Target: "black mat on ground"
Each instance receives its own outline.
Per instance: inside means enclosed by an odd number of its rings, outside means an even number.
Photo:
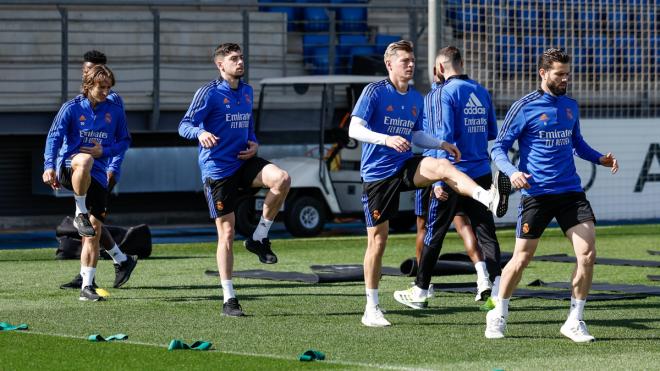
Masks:
[[[660,255],[660,251],[648,250],[646,251],[651,255]]]
[[[235,277],[282,281],[288,281],[310,283],[326,283],[349,282],[362,282],[364,279],[363,265],[311,265],[311,269],[313,273],[291,272],[284,272],[261,270],[253,270],[236,271],[232,273]],[[391,267],[382,267],[382,275],[386,275],[401,276],[399,269]],[[204,274],[212,276],[218,276],[218,271],[208,270]]]
[[[440,255],[432,273],[433,276],[444,276],[470,274],[476,274],[475,268],[467,254],[463,253],[446,253]],[[401,264],[400,269],[401,274],[411,277],[417,276],[417,262],[415,257],[404,260]],[[512,257],[512,253],[501,253],[501,266],[504,267]]]
[[[601,258],[597,257],[595,264],[605,265],[624,266],[651,267],[660,267],[660,261],[635,260],[623,259],[605,258]],[[535,256],[533,260],[542,261],[561,262],[574,263],[576,259],[572,256],[568,256],[565,254],[556,254],[558,255],[553,255]]]
[[[533,290],[518,288],[514,292],[513,297],[518,298],[535,298],[555,300],[570,300],[571,296],[571,290]],[[474,283],[467,284],[465,283],[445,283],[437,284],[433,284],[435,292],[442,291],[442,292],[463,293],[468,293],[473,294],[476,287]],[[644,298],[648,295],[640,294],[622,294],[600,293],[595,293],[593,294],[589,294],[588,301],[594,301],[617,300],[636,299]]]
[[[647,278],[652,281],[660,281],[660,275],[647,275]]]
[[[621,284],[599,283],[592,283],[591,289],[598,291],[610,291],[631,294],[643,294],[651,296],[660,296],[660,286],[633,285]],[[573,286],[568,282],[545,282],[538,279],[528,284],[528,286],[535,287],[546,287],[566,289],[569,289]]]
[[[145,224],[141,224],[133,227],[128,228],[110,225],[105,225],[114,240],[122,252],[131,255],[136,255],[141,259],[149,257],[152,251],[152,240],[150,228]],[[56,259],[79,259],[82,246],[81,238],[73,225],[73,219],[67,215],[56,228],[56,237],[59,243],[59,247],[56,251]],[[110,259],[110,256],[101,248],[101,256],[106,259]]]

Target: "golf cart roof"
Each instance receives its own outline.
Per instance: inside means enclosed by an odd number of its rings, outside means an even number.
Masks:
[[[386,76],[371,76],[349,75],[309,75],[307,76],[293,76],[287,77],[267,78],[260,80],[260,85],[283,85],[304,84],[315,85],[338,84],[351,84],[355,83],[360,84],[366,84],[386,79]]]

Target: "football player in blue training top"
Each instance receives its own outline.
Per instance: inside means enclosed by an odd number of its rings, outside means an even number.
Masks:
[[[439,140],[425,133],[422,128],[423,96],[408,84],[414,73],[415,62],[412,43],[403,40],[389,44],[384,55],[384,61],[389,75],[387,79],[366,85],[353,111],[348,136],[362,142],[361,174],[363,181],[363,193],[362,197],[368,236],[368,245],[365,253],[364,268],[367,303],[362,321],[365,326],[376,327],[390,326],[390,322],[385,319],[379,306],[378,295],[378,286],[381,274],[382,258],[386,245],[389,227],[389,218],[399,209],[399,193],[428,186],[441,179],[461,194],[471,196],[495,212],[501,199],[496,187],[486,190],[479,186],[468,176],[456,169],[448,160],[412,155],[411,143],[423,148],[443,149],[459,160],[460,152],[453,144]]]
[[[263,214],[255,231],[245,242],[246,248],[257,255],[262,263],[274,264],[278,259],[271,249],[268,232],[289,191],[291,181],[287,172],[265,160],[256,156],[258,146],[255,134],[252,114],[253,88],[241,80],[245,70],[243,54],[239,45],[232,43],[223,43],[214,50],[214,62],[220,73],[221,78],[212,81],[198,89],[188,110],[179,125],[179,133],[183,138],[199,140],[199,164],[211,218],[215,220],[218,236],[217,261],[223,292],[223,316],[244,316],[243,311],[235,296],[232,281],[233,259],[233,244],[235,225],[235,209],[237,197],[243,191],[259,188],[270,188],[264,200]]]
[[[492,179],[488,146],[488,141],[496,138],[497,126],[494,108],[487,90],[463,73],[463,61],[459,50],[455,47],[449,46],[438,51],[438,68],[445,80],[444,84],[431,91],[427,96],[425,102],[425,119],[428,123],[426,131],[436,138],[456,145],[461,152],[460,163],[449,156],[455,167],[471,177],[480,186],[487,187],[492,183]],[[441,182],[434,185],[434,196],[430,201],[426,233],[415,285],[407,290],[397,291],[393,295],[398,302],[415,309],[421,309],[427,307],[427,295],[433,271],[439,256],[444,238],[454,218],[459,210],[463,211],[468,217],[476,234],[478,245],[483,252],[485,261],[476,262],[475,267],[478,276],[476,301],[485,300],[491,294],[491,278],[496,285],[501,272],[500,261],[500,249],[495,232],[495,226],[493,216],[483,205],[471,198],[459,195]],[[503,216],[506,212],[507,200],[510,184],[504,175],[497,185],[503,193],[502,206],[498,211],[498,216]],[[447,158],[447,152],[437,150],[428,155],[438,158]]]
[[[98,301],[104,299],[96,293],[93,283],[99,251],[99,240],[107,206],[108,168],[112,158],[126,151],[130,143],[125,114],[123,106],[107,99],[115,80],[112,71],[104,65],[95,65],[84,74],[82,86],[82,94],[64,104],[61,108],[54,120],[46,141],[43,181],[54,189],[64,186],[74,192],[76,208],[74,224],[82,238],[81,264],[82,288],[80,294],[80,300]]]
[[[499,294],[495,301],[495,308],[488,312],[485,336],[492,339],[503,338],[506,327],[509,300],[521,278],[523,271],[532,259],[542,233],[554,217],[564,233],[573,246],[577,260],[576,267],[572,275],[572,293],[570,310],[566,321],[560,330],[561,334],[576,342],[588,342],[596,340],[589,333],[583,319],[583,310],[592,281],[595,258],[595,216],[582,188],[575,166],[574,154],[585,160],[611,168],[612,174],[616,173],[619,167],[616,159],[610,152],[604,155],[591,148],[585,141],[580,132],[578,102],[566,96],[570,70],[569,55],[562,49],[548,49],[539,58],[538,72],[541,79],[541,88],[525,96],[510,107],[491,152],[491,156],[499,169],[508,175],[513,186],[522,191],[517,224],[515,246],[513,256],[502,272]],[[519,140],[520,162],[516,169],[506,154],[515,140]]]
[[[114,263],[115,273],[114,288],[118,288],[124,285],[129,279],[137,263],[137,256],[129,255],[124,254],[119,248],[107,228],[103,225],[101,234],[100,245],[110,256]],[[113,157],[108,166],[107,174],[108,182],[108,199],[112,190],[119,180],[121,167],[125,153],[124,151]],[[106,65],[107,59],[105,54],[96,50],[90,50],[83,55],[82,76],[90,69],[96,65]],[[80,289],[82,286],[82,276],[78,273],[73,280],[60,286],[61,289]],[[112,89],[107,97],[107,101],[112,102],[124,108],[123,102],[120,96]],[[95,280],[91,284],[96,288]],[[104,211],[107,215],[108,210]]]

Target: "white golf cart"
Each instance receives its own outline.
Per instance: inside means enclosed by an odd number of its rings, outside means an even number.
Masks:
[[[287,171],[292,178],[292,186],[279,218],[283,220],[288,231],[295,236],[314,236],[320,233],[327,221],[346,218],[364,218],[361,199],[362,189],[360,171],[361,145],[348,137],[348,127],[352,109],[363,88],[369,83],[384,79],[377,76],[334,75],[330,76],[305,76],[262,79],[255,120],[257,137],[260,143],[259,155],[271,161]],[[236,229],[242,234],[250,233],[256,225],[266,191],[261,191],[255,196],[246,195],[238,203]],[[408,192],[401,195],[399,214],[389,222],[393,230],[409,230],[414,224],[414,192]]]

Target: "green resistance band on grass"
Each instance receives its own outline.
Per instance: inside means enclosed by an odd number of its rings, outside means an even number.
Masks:
[[[16,326],[9,324],[11,323],[4,322],[0,322],[0,331],[5,331],[22,330],[26,330],[28,329],[28,325],[24,323]]]
[[[299,360],[305,362],[309,362],[317,360],[324,360],[326,355],[322,352],[312,349],[308,349],[310,350],[307,350],[299,356]]]
[[[120,334],[113,335],[106,338],[99,334],[93,334],[88,336],[88,340],[94,342],[101,342],[119,340],[124,340],[128,339],[128,336],[120,333]]]
[[[196,341],[192,344],[188,344],[178,339],[173,339],[170,343],[168,349],[169,351],[178,350],[198,350],[203,351],[210,350],[213,344],[211,342],[203,341]]]

